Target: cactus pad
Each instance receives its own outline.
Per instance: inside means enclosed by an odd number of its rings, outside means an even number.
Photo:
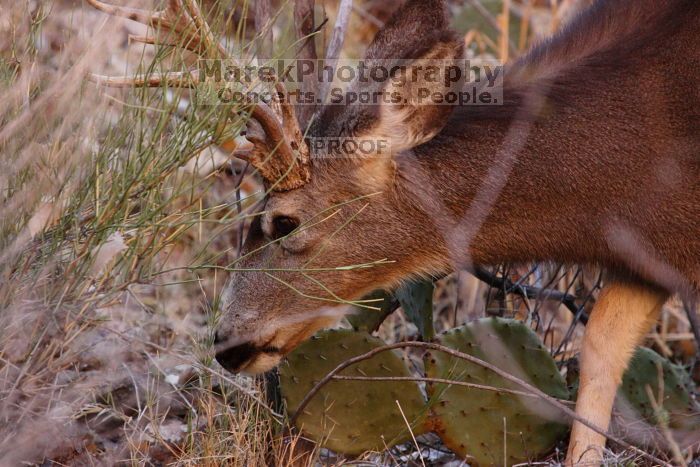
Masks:
[[[394,382],[374,381],[331,381],[322,388],[306,407],[297,420],[297,427],[313,439],[329,449],[346,454],[357,454],[372,450],[383,450],[388,447],[411,439],[411,435],[400,411],[397,400],[415,435],[427,432],[425,400],[417,384],[411,381]],[[353,357],[384,345],[382,341],[363,332],[339,330],[323,332],[298,347],[280,366],[281,391],[289,413],[294,413],[303,399],[315,384],[341,363]],[[409,371],[398,352],[387,351],[345,369],[340,374],[350,376],[399,377],[409,376]]]
[[[550,451],[567,433],[570,422],[565,415],[545,401],[535,396],[519,395],[506,392],[435,383],[428,385],[429,402],[433,415],[432,419],[433,429],[450,449],[480,465],[509,465],[534,459]],[[477,357],[535,386],[555,398],[569,399],[569,391],[553,360],[533,331],[518,321],[493,318],[486,318],[449,331],[437,337],[436,341],[448,347]],[[507,390],[528,391],[484,368],[439,352],[428,352],[425,358],[426,376],[483,385]]]
[[[658,428],[662,423],[667,426],[675,441],[684,449],[696,441],[700,435],[700,405],[694,401],[689,391],[690,378],[678,367],[648,348],[640,348],[635,353],[625,374],[616,400],[615,411],[615,430],[622,437],[633,443],[649,447],[660,446],[667,446],[667,442]],[[656,402],[663,401],[661,410],[656,410],[650,398],[647,386]],[[663,381],[661,386],[658,381]]]

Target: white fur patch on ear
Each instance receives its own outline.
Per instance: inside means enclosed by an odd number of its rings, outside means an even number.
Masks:
[[[446,97],[461,88],[461,72],[457,78],[450,73],[458,66],[458,59],[462,49],[451,42],[438,42],[427,54],[411,63],[399,75],[394,75],[384,90],[384,96],[391,98],[380,103],[379,117],[369,135],[361,135],[365,138],[369,137],[386,141],[392,153],[397,153],[425,143],[437,135],[443,128],[451,113],[452,107]]]
[[[421,118],[414,118],[416,111],[415,107],[407,105],[387,104],[381,106],[380,115],[377,126],[373,130],[373,136],[378,140],[387,140],[390,153],[395,154],[405,150],[413,148],[430,140],[441,130],[433,127],[421,125]]]

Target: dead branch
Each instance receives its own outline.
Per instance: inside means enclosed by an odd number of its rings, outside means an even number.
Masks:
[[[331,379],[335,380],[352,381],[380,381],[403,382],[409,381],[412,382],[421,382],[453,385],[501,393],[506,393],[521,396],[538,398],[538,395],[522,391],[479,384],[440,378],[424,377],[378,377],[352,376],[336,375]],[[559,400],[563,403],[573,405],[571,401]]]
[[[514,284],[511,280],[506,277],[500,277],[481,267],[476,267],[472,272],[478,279],[494,288],[502,290],[506,293],[514,293],[524,298],[532,299],[543,298],[558,301],[561,303],[574,314],[575,318],[583,324],[588,323],[588,317],[582,307],[576,304],[576,296],[550,289],[520,284]]]
[[[326,63],[332,70],[336,69],[337,62],[344,43],[349,21],[353,7],[353,0],[341,0],[339,7],[335,25],[333,31],[326,53]],[[332,82],[322,82],[319,97],[321,102],[325,102],[327,96]]]
[[[270,0],[255,0],[255,10],[254,14],[255,20],[255,28],[260,34],[257,40],[257,55],[262,59],[268,59],[272,58],[273,52],[273,33],[271,21],[271,9]]]
[[[314,15],[315,13],[314,8],[315,4],[315,0],[296,0],[294,6],[294,23],[297,40],[301,42],[301,46],[296,55],[298,59],[316,62],[317,58],[316,41],[316,35]],[[316,106],[308,104],[296,105],[296,114],[302,127],[306,126],[310,118],[313,114]],[[319,82],[315,76],[310,79],[304,80],[300,85],[302,93],[306,96],[317,96]]]

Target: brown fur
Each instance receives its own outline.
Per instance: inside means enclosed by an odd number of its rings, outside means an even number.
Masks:
[[[505,71],[504,105],[483,107],[421,106],[406,119],[398,108],[370,106],[325,107],[310,132],[312,136],[372,137],[390,118],[401,134],[427,134],[425,124],[437,125],[434,139],[386,158],[370,158],[344,153],[341,158],[312,157],[311,180],[299,189],[269,195],[264,213],[251,231],[244,258],[234,266],[245,270],[232,275],[222,301],[225,312],[217,333],[221,364],[232,370],[265,371],[303,339],[339,319],[341,301],[356,299],[376,288],[392,288],[410,276],[438,274],[476,264],[546,261],[600,265],[610,272],[610,283],[592,315],[584,346],[582,388],[577,413],[607,428],[614,392],[630,353],[668,292],[696,293],[700,285],[700,101],[700,3],[694,0],[600,0],[554,38],[547,40]],[[370,45],[367,58],[416,59],[462,46],[448,30],[446,10],[441,1],[410,0]],[[577,424],[568,461],[578,460],[590,443],[594,449],[584,459],[592,461],[603,440]],[[289,216],[309,226],[262,249],[274,235],[275,216]],[[336,269],[384,259],[392,262],[363,268]],[[246,361],[234,358],[237,345],[245,345]],[[586,383],[593,373],[606,376],[592,384]],[[646,304],[644,313],[634,304]]]
[[[557,37],[539,47],[506,72],[505,96],[516,97],[505,107],[461,107],[439,137],[417,150],[421,166],[442,177],[440,199],[473,200],[488,170],[497,161],[504,134],[521,120],[527,124],[527,141],[514,159],[508,180],[475,239],[472,254],[477,264],[549,260],[573,263],[596,263],[632,274],[676,291],[690,283],[698,287],[700,237],[688,233],[698,231],[700,215],[700,89],[696,70],[700,69],[700,54],[697,49],[700,26],[700,6],[697,2],[615,1],[599,3]],[[583,40],[589,37],[602,48],[580,55],[591,46]],[[629,254],[657,260],[639,262]],[[633,28],[636,20],[642,21],[640,31]],[[574,62],[566,61],[567,53],[574,54]],[[622,232],[628,232],[630,239],[623,239]],[[620,34],[617,43],[611,37]]]

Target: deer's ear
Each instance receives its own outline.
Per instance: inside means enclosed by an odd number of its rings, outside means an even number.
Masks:
[[[463,86],[465,77],[462,60],[464,52],[463,39],[450,30],[447,10],[443,1],[433,0],[409,0],[377,35],[367,51],[365,61],[369,69],[380,67],[391,71],[390,78],[382,83],[369,84],[375,99],[362,126],[357,128],[357,136],[388,141],[393,153],[409,149],[430,140],[443,128],[451,114],[456,94]]]
[[[417,58],[425,51],[427,38],[434,34],[449,30],[449,14],[445,0],[408,0],[390,19],[375,36],[372,42],[368,47],[365,54],[365,59],[370,60],[376,59],[389,60]]]
[[[465,71],[460,62],[463,52],[462,41],[449,31],[443,31],[425,38],[432,44],[419,58],[412,60],[386,83],[381,92],[371,125],[365,135],[388,142],[392,152],[399,152],[427,142],[440,132],[447,122],[457,101],[457,96],[464,84],[464,75]]]
[[[449,30],[448,12],[444,0],[409,0],[377,34],[368,48],[362,64],[365,79],[357,78],[349,87],[344,98],[324,106],[310,134],[320,137],[339,137],[382,142],[382,147],[389,147],[392,154],[414,147],[430,140],[443,128],[452,112],[454,102],[442,97],[454,97],[463,86],[467,75],[463,62],[464,44],[461,37]],[[359,99],[368,97],[370,102]]]

